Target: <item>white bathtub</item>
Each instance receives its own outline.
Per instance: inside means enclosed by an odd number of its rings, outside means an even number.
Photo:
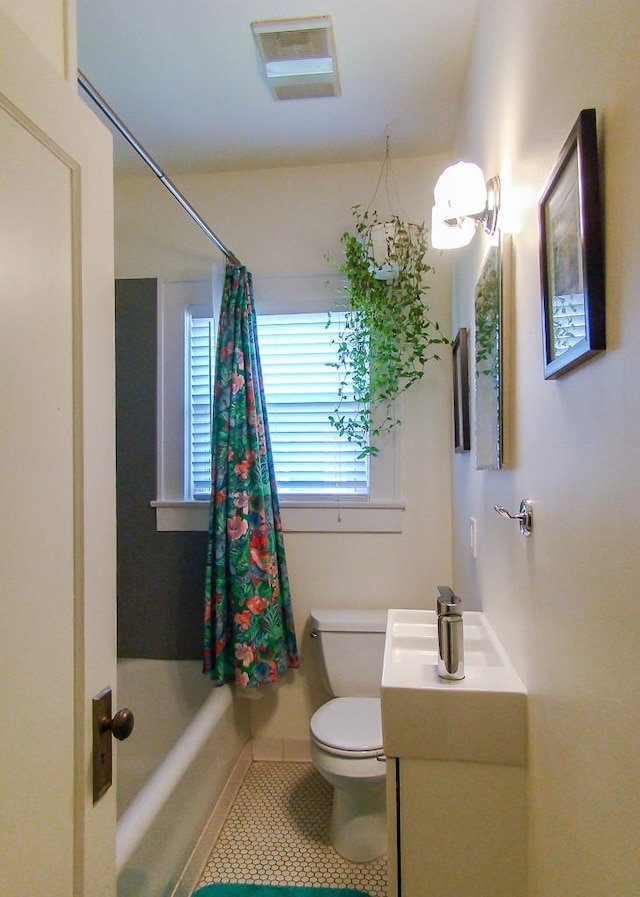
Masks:
[[[168,897],[173,893],[192,851],[248,740],[248,708],[243,701],[234,701],[231,686],[217,688],[201,674],[201,662],[125,659],[118,662],[118,707],[128,706],[136,719],[131,738],[117,745],[117,782],[118,816],[116,851],[118,874],[118,897]]]

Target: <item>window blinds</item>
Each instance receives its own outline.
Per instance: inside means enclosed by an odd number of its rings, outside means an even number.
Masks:
[[[294,499],[323,499],[368,496],[368,459],[358,458],[359,448],[338,435],[327,418],[336,409],[342,377],[339,370],[330,366],[337,358],[335,341],[340,327],[339,316],[333,315],[328,327],[326,313],[309,314],[265,315],[258,316],[258,337],[274,464],[279,493]],[[190,370],[188,375],[190,420],[189,471],[193,499],[208,499],[210,492],[210,446],[213,333],[212,320],[191,314],[189,333]],[[354,414],[357,409],[351,396],[342,394],[341,413]]]

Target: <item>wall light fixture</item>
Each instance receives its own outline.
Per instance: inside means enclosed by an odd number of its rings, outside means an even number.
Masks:
[[[431,243],[434,249],[451,249],[469,245],[480,224],[488,235],[495,234],[500,203],[500,182],[497,176],[486,181],[481,168],[473,163],[461,161],[446,168],[438,179],[434,189],[434,205],[432,211]]]

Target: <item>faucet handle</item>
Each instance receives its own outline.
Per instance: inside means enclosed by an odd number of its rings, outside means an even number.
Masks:
[[[452,588],[445,586],[437,586],[437,611],[438,615],[459,614],[462,612],[462,599],[453,592]]]

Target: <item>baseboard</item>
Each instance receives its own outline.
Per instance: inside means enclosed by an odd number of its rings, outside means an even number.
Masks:
[[[297,739],[293,738],[278,738],[258,737],[251,740],[253,760],[258,761],[289,762],[311,762],[311,746],[308,738]]]

